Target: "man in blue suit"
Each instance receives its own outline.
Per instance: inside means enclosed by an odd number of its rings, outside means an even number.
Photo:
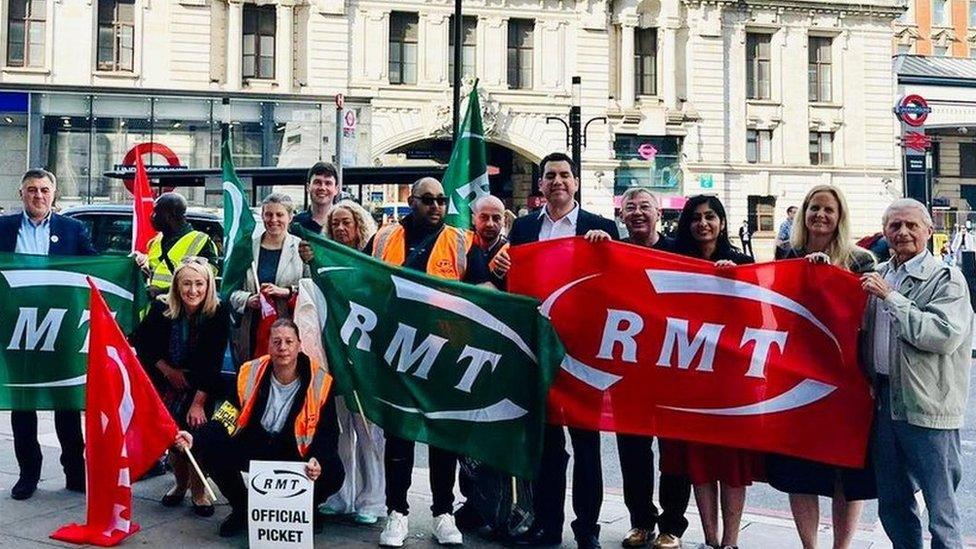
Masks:
[[[542,173],[539,186],[548,203],[541,210],[516,219],[509,234],[511,246],[571,236],[595,236],[591,231],[604,231],[614,240],[619,240],[619,233],[615,222],[581,209],[574,197],[579,185],[577,168],[570,157],[562,153],[552,153],[544,158],[540,165]],[[565,436],[563,426],[547,425],[544,435],[543,452],[540,467],[533,485],[534,524],[530,530],[515,540],[518,545],[560,545],[564,520],[563,505],[566,490],[568,455],[565,449]],[[574,456],[573,481],[573,507],[576,518],[571,524],[578,546],[583,549],[599,547],[599,526],[597,522],[602,502],[603,490],[599,432],[575,428],[568,428]]]
[[[39,255],[96,255],[89,236],[81,222],[54,213],[52,209],[56,192],[56,177],[48,171],[28,170],[23,177],[20,191],[24,212],[0,217],[0,251]],[[11,411],[11,422],[15,451],[20,470],[19,479],[10,492],[14,500],[29,499],[35,491],[41,473],[42,455],[37,438],[37,414],[33,411]],[[78,492],[85,492],[84,442],[82,435],[80,411],[54,411],[55,429],[62,448],[61,461],[66,477],[66,489]]]

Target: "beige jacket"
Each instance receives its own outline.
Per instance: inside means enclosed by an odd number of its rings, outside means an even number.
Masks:
[[[937,429],[959,429],[962,425],[968,396],[974,319],[968,286],[960,270],[945,265],[926,252],[926,257],[919,265],[910,267],[908,274],[898,291],[892,292],[885,300],[893,316],[889,335],[890,365],[890,395],[892,419],[906,421],[915,426]],[[862,344],[862,363],[873,377],[876,370],[874,363],[874,325],[879,299],[871,296],[865,311],[865,329]],[[892,267],[889,261],[878,266],[878,272],[884,277]]]
[[[260,320],[260,311],[246,308],[247,299],[257,291],[258,286],[254,277],[260,252],[261,239],[265,231],[260,231],[252,240],[254,262],[253,268],[248,271],[246,280],[242,290],[235,291],[230,296],[229,300],[232,310],[242,316],[240,324],[234,331],[233,342],[235,357],[239,360],[247,360],[251,358],[250,341],[252,326]],[[282,248],[281,256],[276,273],[275,285],[285,288],[297,287],[300,279],[309,276],[308,266],[301,261],[298,250],[301,239],[288,233]],[[292,317],[288,307],[288,299],[274,299],[274,305],[280,317]]]

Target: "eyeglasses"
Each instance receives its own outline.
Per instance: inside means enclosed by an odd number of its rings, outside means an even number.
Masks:
[[[207,258],[199,256],[188,256],[181,259],[181,264],[185,265],[188,264],[197,264],[207,266],[211,265]]]
[[[412,196],[412,198],[419,200],[423,205],[428,206],[432,206],[435,202],[439,205],[442,206],[446,205],[448,201],[448,197],[441,195],[436,197],[432,196]]]
[[[645,204],[637,205],[633,204],[629,204],[622,209],[626,213],[634,213],[638,211],[638,210],[643,213],[650,213],[656,210],[656,208],[649,204]]]

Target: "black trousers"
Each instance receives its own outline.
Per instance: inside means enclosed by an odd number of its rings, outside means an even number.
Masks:
[[[16,458],[20,469],[20,477],[36,482],[40,477],[42,462],[42,452],[37,439],[38,423],[37,413],[33,411],[12,411],[10,417]],[[55,411],[54,416],[56,433],[62,448],[60,461],[67,479],[85,479],[84,450],[80,411]]]
[[[598,519],[603,497],[603,487],[599,432],[568,427],[574,457],[572,505],[576,517],[571,526],[577,538],[592,535],[599,535]],[[535,514],[535,528],[540,528],[550,533],[561,533],[564,525],[564,502],[567,480],[568,454],[565,448],[565,432],[562,426],[547,425],[544,432],[543,451],[538,474],[534,483],[533,505]]]
[[[684,476],[661,473],[659,497],[661,508],[660,514],[653,502],[654,480],[654,468],[653,437],[645,436],[617,434],[617,442],[623,485],[624,500],[630,515],[632,528],[644,528],[653,530],[656,524],[660,534],[671,534],[680,538],[684,533],[689,524],[685,516],[690,500],[691,488],[690,480]]]
[[[742,242],[743,249],[743,253],[749,255],[750,257],[754,257],[751,241],[746,241]]]
[[[247,490],[240,472],[249,471],[250,460],[281,461],[308,461],[299,455],[297,449],[286,438],[270,436],[260,428],[243,430],[235,437],[229,436],[223,426],[211,421],[194,433],[193,452],[201,467],[217,485],[235,513],[247,513]],[[313,485],[313,501],[316,506],[338,491],[343,484],[345,473],[338,455],[321,463],[322,472]]]
[[[388,512],[394,511],[406,515],[409,511],[407,493],[411,484],[414,461],[415,442],[387,435],[384,454],[384,465],[386,481],[386,503]],[[458,459],[457,454],[428,445],[430,485],[433,499],[431,510],[434,516],[453,513],[454,488]]]

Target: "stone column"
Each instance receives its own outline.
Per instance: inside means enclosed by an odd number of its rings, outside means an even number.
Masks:
[[[276,8],[277,22],[277,30],[275,56],[276,81],[281,92],[288,93],[292,91],[294,75],[294,7],[289,3],[279,3]]]
[[[673,110],[677,109],[677,72],[676,68],[677,52],[676,28],[669,25],[663,28],[662,51],[662,63],[663,75],[662,82],[664,106],[668,109]]]
[[[621,38],[620,57],[618,61],[620,64],[620,69],[619,73],[620,77],[619,87],[620,93],[620,104],[622,108],[633,108],[635,103],[635,38],[636,20],[624,20],[620,22],[620,34]]]
[[[239,90],[242,86],[242,52],[243,30],[243,3],[239,0],[228,0],[227,38],[226,83],[226,88],[232,90]]]

